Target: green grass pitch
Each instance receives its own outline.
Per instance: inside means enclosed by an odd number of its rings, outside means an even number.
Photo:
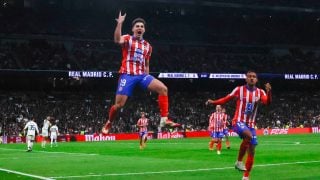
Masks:
[[[227,150],[223,141],[222,155],[217,155],[215,151],[209,151],[208,146],[209,138],[149,140],[147,146],[144,150],[140,150],[138,141],[123,141],[67,143],[60,143],[58,147],[52,148],[47,144],[46,149],[42,149],[39,142],[35,144],[32,152],[25,152],[26,148],[26,144],[0,144],[0,179],[17,179],[21,180],[30,179],[89,179],[93,180],[98,179],[146,179],[150,180],[185,179],[195,180],[204,179],[228,179],[233,180],[242,178],[242,173],[234,169],[234,165],[241,140],[237,137],[230,137],[231,143],[231,149]],[[254,166],[250,178],[252,180],[285,179],[289,180],[296,179],[320,179],[320,134],[306,134],[302,135],[284,135],[258,136],[259,144],[256,149],[256,156]]]

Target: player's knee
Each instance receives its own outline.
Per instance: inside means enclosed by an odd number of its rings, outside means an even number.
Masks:
[[[161,95],[167,95],[168,94],[168,90],[167,86],[164,85],[160,87],[158,92],[160,96]]]
[[[126,102],[117,102],[114,106],[115,110],[117,110],[123,107],[124,107],[125,103]]]

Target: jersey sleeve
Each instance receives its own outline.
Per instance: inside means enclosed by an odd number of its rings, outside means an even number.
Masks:
[[[148,43],[149,47],[149,50],[146,55],[146,57],[145,57],[148,62],[151,58],[152,50],[153,50],[151,45],[149,44]]]
[[[239,87],[236,87],[231,93],[224,97],[216,100],[214,101],[213,102],[214,105],[221,105],[226,103],[232,99],[237,98],[239,93]]]
[[[261,89],[260,92],[261,90],[260,94],[261,92],[261,103],[265,105],[267,105],[271,104],[272,99],[272,95],[270,90],[267,94],[264,90]]]
[[[128,43],[130,38],[130,35],[128,34],[124,35],[123,36],[124,40],[124,44],[123,42],[122,47],[128,47]]]

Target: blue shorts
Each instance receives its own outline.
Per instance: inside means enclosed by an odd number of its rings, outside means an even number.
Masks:
[[[139,132],[139,137],[142,138],[143,138],[144,135],[147,135],[147,131],[142,131],[144,132]]]
[[[228,137],[229,129],[223,129],[223,133],[226,137],[227,135]]]
[[[155,79],[152,75],[147,74],[141,75],[137,75],[121,74],[119,78],[118,85],[116,93],[118,95],[124,95],[131,96],[133,91],[137,84],[138,85],[143,89],[147,89],[152,80]]]
[[[210,137],[215,138],[223,138],[224,136],[223,132],[217,132],[211,131],[210,136]]]
[[[253,145],[257,145],[258,143],[257,137],[256,134],[256,130],[253,128],[249,128],[245,123],[241,122],[237,122],[237,124],[233,126],[233,131],[237,133],[242,140],[243,138],[243,136],[242,135],[244,131],[249,130],[251,132],[252,136],[251,144]]]

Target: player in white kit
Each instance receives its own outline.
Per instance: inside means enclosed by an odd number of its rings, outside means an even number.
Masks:
[[[57,138],[59,134],[57,125],[54,123],[53,124],[50,128],[50,134],[51,142],[51,146],[52,148],[54,143],[56,148],[57,146]]]
[[[41,147],[44,148],[45,148],[47,139],[48,139],[49,133],[48,131],[50,126],[51,126],[50,120],[50,116],[48,116],[45,120],[44,118],[43,124],[41,136],[42,136],[42,140]]]
[[[38,135],[39,134],[38,125],[34,122],[34,118],[33,118],[28,122],[27,123],[24,128],[24,134],[26,130],[27,132],[26,140],[27,142],[27,152],[31,152],[32,151],[33,143],[35,139],[36,131]]]

